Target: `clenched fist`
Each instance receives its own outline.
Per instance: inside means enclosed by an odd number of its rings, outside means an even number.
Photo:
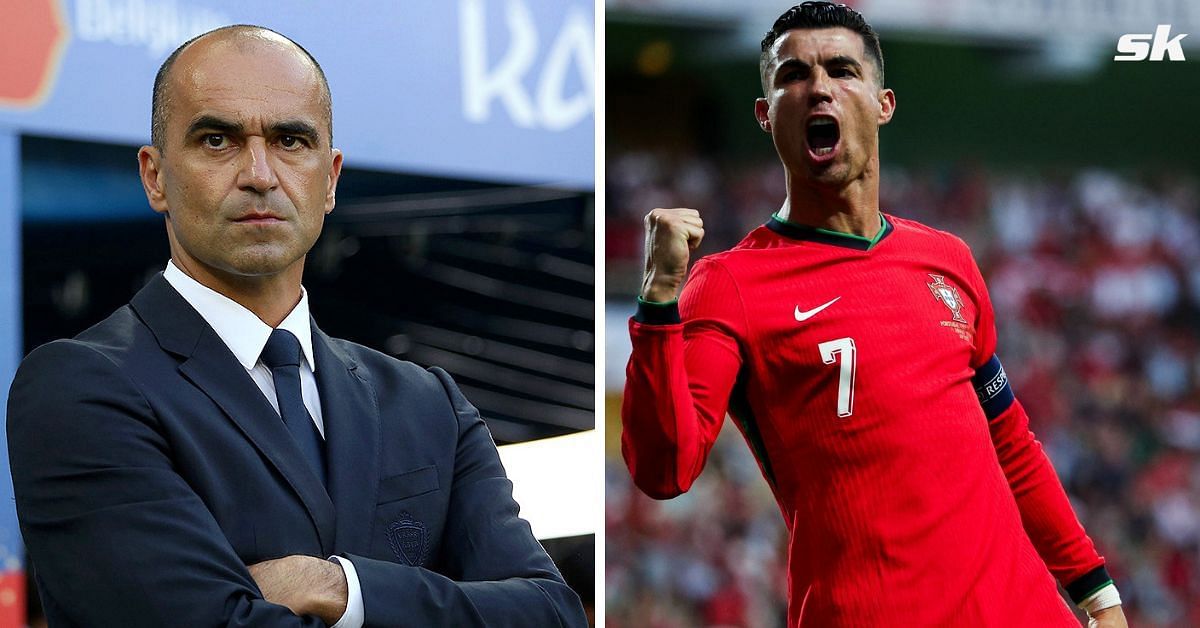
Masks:
[[[686,275],[691,251],[695,250],[701,242],[704,234],[703,223],[697,210],[684,208],[655,208],[645,218],[645,242],[646,260],[641,295],[643,300],[653,302],[668,302],[675,299]]]

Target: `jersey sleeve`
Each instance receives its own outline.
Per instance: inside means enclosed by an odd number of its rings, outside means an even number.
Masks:
[[[993,308],[983,279],[968,250],[966,254],[973,291],[977,297],[976,336],[972,366],[975,371],[973,384],[989,422],[990,435],[1003,471],[1016,500],[1025,530],[1049,570],[1077,604],[1100,588],[1112,582],[1104,562],[1073,511],[1068,498],[1041,444],[1029,428],[1029,417],[1014,393],[996,352],[997,340]]]
[[[720,263],[704,259],[697,263],[676,307],[640,303],[638,315],[629,322],[632,352],[627,368],[622,411],[622,454],[636,485],[652,498],[667,499],[687,491],[702,470],[727,412],[730,395],[742,364],[742,350],[746,326],[743,306],[732,277]]]

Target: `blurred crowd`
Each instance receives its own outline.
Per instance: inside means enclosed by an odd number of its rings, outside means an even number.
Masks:
[[[1116,577],[1131,626],[1200,626],[1200,179],[1184,173],[1102,171],[999,171],[970,163],[940,168],[912,169],[884,166],[881,187],[882,210],[958,234],[971,245],[992,293],[1000,339],[998,353],[1081,519]],[[693,491],[672,501],[656,502],[636,492],[618,455],[608,460],[606,592],[609,625],[619,627],[782,626],[786,601],[786,534],[779,511],[738,433],[728,424]],[[775,211],[786,194],[777,162],[728,165],[693,157],[676,158],[650,153],[628,153],[609,157],[607,189],[607,252],[610,272],[635,272],[640,264],[643,214],[655,206],[700,208],[707,230],[703,253],[728,248]],[[615,436],[620,421],[610,415],[608,426]],[[620,382],[609,382],[610,394],[619,394]]]

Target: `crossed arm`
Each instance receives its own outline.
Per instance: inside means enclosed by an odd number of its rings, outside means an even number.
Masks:
[[[23,363],[11,390],[7,424],[13,480],[21,528],[47,609],[75,625],[138,627],[177,625],[182,617],[195,626],[316,627],[334,623],[345,606],[344,577],[339,566],[317,557],[291,556],[246,567],[205,505],[175,468],[165,430],[138,389],[108,357],[79,342],[62,341],[38,349]],[[512,519],[517,511],[510,492],[488,498],[480,496],[508,485],[482,421],[474,429],[461,419],[460,451],[473,466],[456,471],[455,490],[462,494],[452,505],[451,519],[485,517],[456,539],[464,545],[450,551],[458,559],[457,581],[428,570],[355,557],[367,612],[365,626],[583,625],[584,619],[577,597],[564,585],[543,552],[540,562],[507,562],[504,569],[486,573],[476,567],[478,552],[503,543],[514,524],[502,508],[511,503]],[[486,444],[494,461],[477,450]],[[461,501],[479,499],[477,508]]]
[[[269,602],[286,607],[296,615],[316,615],[326,624],[333,625],[344,615],[348,601],[348,590],[345,572],[341,566],[332,562],[305,555],[292,555],[281,558],[264,561],[249,566],[248,571],[262,593],[263,598]]]
[[[518,518],[518,505],[511,499],[512,484],[506,478],[492,439],[478,413],[445,372],[434,367],[433,371],[450,401],[459,424],[459,445],[451,494],[451,513],[444,536],[447,550],[446,572],[454,577],[426,569],[347,554],[359,576],[367,626],[583,626],[587,623],[576,595],[568,589],[524,521]],[[289,607],[298,614],[316,614],[332,625],[345,609],[345,579],[340,566],[307,556],[291,556],[250,566],[250,571],[267,600]],[[522,566],[519,578],[513,572],[516,565]],[[414,593],[398,599],[397,591]]]
[[[12,474],[19,522],[47,612],[67,617],[73,625],[142,627],[174,625],[184,616],[197,626],[322,626],[317,616],[299,616],[264,599],[248,571],[201,500],[173,467],[167,442],[147,401],[107,357],[80,343],[65,340],[38,349],[23,362],[10,392],[7,426]]]
[[[354,565],[361,583],[367,626],[546,627],[582,627],[588,624],[578,597],[565,584],[526,522],[518,518],[519,507],[512,497],[512,484],[505,476],[496,447],[476,408],[472,407],[443,370],[432,367],[451,404],[458,421],[458,444],[447,524],[442,536],[441,572],[350,554],[345,555]]]

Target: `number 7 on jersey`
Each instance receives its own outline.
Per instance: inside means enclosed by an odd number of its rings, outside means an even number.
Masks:
[[[841,361],[837,401],[837,411],[838,417],[847,417],[851,415],[853,410],[854,383],[856,366],[855,347],[853,339],[847,337],[820,343],[818,347],[824,364],[834,364],[840,356]]]

